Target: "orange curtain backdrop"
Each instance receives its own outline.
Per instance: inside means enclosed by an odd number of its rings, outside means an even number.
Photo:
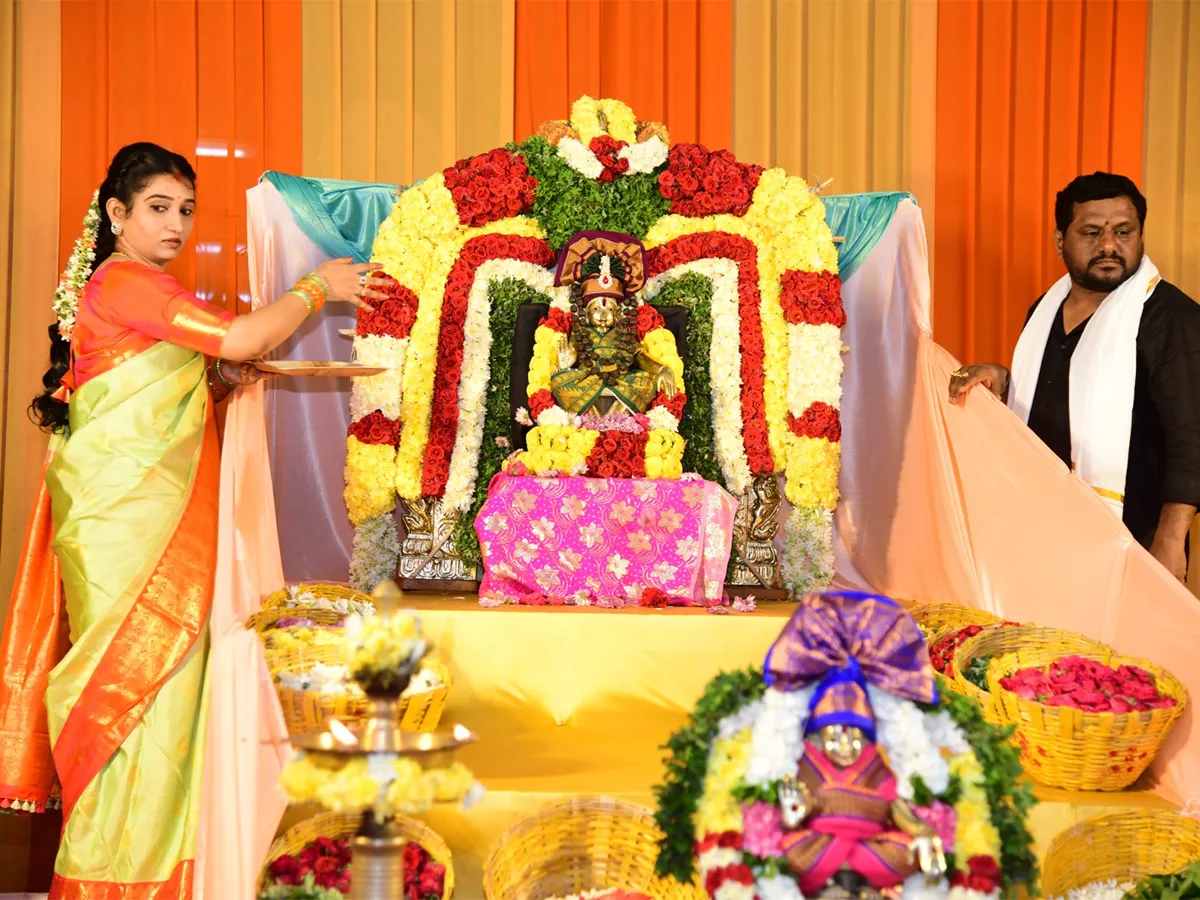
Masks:
[[[938,10],[936,176],[939,205],[934,233],[937,255],[934,270],[933,338],[965,362],[1008,362],[1030,305],[1063,272],[1053,250],[1053,204],[1055,193],[1078,174],[1102,169],[1122,172],[1141,182],[1148,9],[1146,0],[986,0],[978,3],[940,0]]]
[[[140,140],[155,141],[193,160],[198,179],[198,218],[193,240],[173,270],[186,286],[231,310],[248,310],[248,283],[245,260],[245,191],[266,168],[299,171],[301,164],[300,0],[62,0],[62,81],[72,88],[63,92],[60,112],[62,137],[61,221],[80,222],[88,199],[102,179],[111,155],[124,144]],[[60,231],[59,259],[64,264],[78,231],[69,226]]]
[[[673,141],[699,142],[715,149],[731,146],[733,109],[733,0],[516,0],[514,99],[514,136],[519,142],[534,133],[543,121],[569,118],[571,102],[583,95],[619,99],[630,105],[639,119],[665,123]]]

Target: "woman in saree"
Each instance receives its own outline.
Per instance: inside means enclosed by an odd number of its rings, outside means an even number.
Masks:
[[[219,464],[213,405],[237,386],[257,380],[251,361],[277,347],[328,300],[365,305],[379,284],[364,264],[329,261],[277,301],[240,317],[197,298],[163,270],[183,247],[194,225],[196,176],[186,158],[145,142],[118,151],[99,190],[89,225],[56,298],[51,367],[31,411],[53,436],[0,651],[0,805],[28,811],[45,808],[57,780],[65,822],[50,897],[144,899],[191,898],[206,720],[207,625],[215,565]]]

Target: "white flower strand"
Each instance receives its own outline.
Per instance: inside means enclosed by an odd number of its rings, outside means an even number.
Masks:
[[[738,302],[738,264],[726,259],[703,259],[677,266],[650,280],[644,290],[644,299],[652,299],[668,284],[691,271],[709,279],[713,286],[711,310],[713,328],[711,342],[715,352],[710,353],[710,382],[712,397],[714,440],[716,453],[728,490],[736,495],[744,493],[752,479],[743,439],[741,393],[740,317]]]
[[[381,516],[364,521],[355,530],[349,570],[350,583],[358,591],[370,594],[382,582],[395,574],[400,552],[400,546],[395,517],[391,511]]]
[[[788,409],[793,415],[800,416],[812,403],[821,402],[840,409],[843,367],[841,330],[831,324],[813,325],[801,323],[788,325],[789,358],[788,371]]]
[[[782,576],[785,586],[798,595],[826,589],[832,580],[834,569],[834,554],[832,536],[832,511],[806,507],[791,507],[783,534]]]
[[[350,403],[351,421],[356,422],[378,409],[389,420],[398,421],[401,416],[403,376],[409,342],[409,338],[397,339],[389,335],[373,335],[355,336],[353,348],[354,359],[361,365],[386,367],[387,371],[371,376],[353,378]]]
[[[592,151],[578,140],[570,137],[562,137],[557,146],[557,153],[571,169],[591,180],[596,180],[604,173],[604,166]]]
[[[726,717],[718,722],[716,740],[729,740],[748,728],[752,728],[764,709],[764,703],[761,698],[745,705],[731,715]]]
[[[619,159],[626,159],[629,163],[628,174],[642,174],[652,172],[667,161],[669,153],[667,145],[656,135],[652,135],[647,140],[621,148],[617,155]]]
[[[759,900],[805,900],[795,879],[787,875],[777,875],[770,878],[759,879],[756,884]]]
[[[804,754],[804,732],[814,688],[808,687],[797,691],[783,691],[770,687],[764,692],[762,713],[756,718],[751,735],[751,749],[745,780],[748,784],[757,786],[771,784],[795,773],[797,762]]]
[[[492,339],[490,324],[490,293],[493,282],[518,278],[536,291],[550,296],[554,296],[553,272],[531,263],[512,259],[496,259],[483,262],[476,270],[475,278],[468,296],[464,330],[463,358],[458,397],[459,415],[443,498],[445,509],[452,511],[468,510],[472,503],[486,413],[486,393],[490,378],[490,354]]]
[[[924,713],[911,701],[897,697],[873,686],[867,685],[868,697],[876,719],[877,741],[885,753],[890,767],[896,779],[897,792],[905,801],[913,798],[912,778],[919,775],[933,794],[940,794],[949,787],[949,766],[927,731]]]
[[[1094,882],[1079,888],[1072,889],[1065,898],[1061,897],[1052,898],[1052,900],[1120,900],[1136,886],[1134,882],[1119,883],[1114,879]]]
[[[79,301],[91,274],[94,261],[98,229],[101,217],[98,201],[99,191],[95,191],[83,220],[83,232],[76,240],[64,272],[55,292],[52,306],[58,322],[58,332],[63,339],[69,341],[72,334]]]

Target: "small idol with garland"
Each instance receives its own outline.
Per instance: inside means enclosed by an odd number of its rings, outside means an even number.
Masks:
[[[687,881],[697,873],[714,900],[782,900],[899,897],[983,900],[1019,883],[1032,883],[1037,869],[1023,815],[1033,801],[1021,778],[1017,753],[967,700],[939,696],[925,643],[915,623],[901,607],[885,597],[855,593],[834,593],[807,597],[767,654],[764,671],[721,676],[707,689],[688,728],[673,738],[666,782],[659,790],[659,823],[665,834],[659,857],[659,873]],[[709,747],[704,756],[694,754],[698,740]],[[981,758],[995,768],[986,779]]]

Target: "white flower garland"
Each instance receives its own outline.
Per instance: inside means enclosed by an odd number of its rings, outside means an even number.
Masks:
[[[355,423],[377,409],[390,420],[397,421],[401,418],[403,376],[409,343],[409,338],[398,339],[390,336],[370,334],[355,336],[353,347],[354,360],[361,365],[387,367],[388,371],[373,376],[353,377],[350,402],[351,420]]]
[[[1056,897],[1051,900],[1123,900],[1125,894],[1137,887],[1135,882],[1118,883],[1114,878],[1104,881],[1097,881],[1080,888],[1072,889],[1065,897]]]
[[[797,762],[804,754],[804,732],[809,713],[809,707],[815,688],[810,687],[794,691],[783,691],[769,687],[762,697],[763,708],[752,726],[751,749],[745,780],[750,785],[768,785],[795,774]]]
[[[72,334],[79,301],[89,279],[95,259],[95,249],[99,224],[101,218],[98,200],[99,191],[95,191],[83,221],[83,232],[76,241],[66,267],[55,292],[52,306],[58,322],[58,332],[63,339],[69,341]]]
[[[667,145],[656,135],[642,142],[625,146],[617,154],[618,158],[628,160],[629,164],[627,174],[643,174],[652,172],[667,161],[669,153]]]
[[[788,325],[789,357],[788,410],[798,417],[813,403],[821,402],[839,409],[842,393],[842,376],[844,365],[842,357],[842,342],[840,330],[832,324],[814,325],[801,323]]]
[[[604,173],[604,166],[590,149],[575,138],[562,137],[557,146],[557,153],[569,167],[590,180],[596,180]]]
[[[400,545],[395,518],[391,511],[381,516],[364,521],[355,529],[349,569],[349,579],[352,587],[364,593],[371,593],[381,583],[395,574],[400,554]]]
[[[492,341],[490,326],[490,290],[493,282],[511,279],[521,280],[540,293],[553,296],[555,292],[553,272],[531,263],[512,259],[494,259],[478,265],[468,298],[465,317],[463,357],[458,396],[459,415],[443,498],[444,508],[449,511],[463,511],[469,509],[472,503],[486,412],[486,393],[490,378],[490,353]]]
[[[370,600],[363,600],[341,597],[332,600],[326,597],[320,597],[302,585],[292,585],[287,588],[288,596],[284,605],[289,608],[297,608],[302,607],[331,610],[344,616],[354,615],[365,616],[376,615],[375,604]]]
[[[833,511],[808,507],[791,507],[783,535],[782,567],[784,582],[800,595],[828,584],[834,572],[834,554],[832,538]]]
[[[719,721],[717,729],[717,740],[728,740],[739,734],[746,729],[752,727],[762,713],[765,705],[763,699],[758,699],[741,707],[738,711]]]
[[[795,879],[785,875],[779,875],[769,878],[759,879],[756,884],[760,900],[805,900]]]
[[[647,413],[650,423],[650,430],[661,430],[678,434],[680,421],[667,409],[663,407],[653,407]]]
[[[898,795],[905,800],[913,800],[912,777],[920,776],[928,788],[935,794],[943,793],[949,785],[949,767],[926,727],[925,714],[912,702],[867,685],[868,698],[876,719],[877,741],[885,753],[890,767],[895,776]]]
[[[738,263],[727,259],[702,259],[674,267],[650,280],[644,289],[644,298],[649,299],[658,295],[665,285],[690,271],[708,278],[713,286],[711,305],[712,325],[712,346],[719,351],[710,353],[710,381],[712,396],[714,443],[717,457],[728,489],[737,496],[744,493],[752,479],[743,439],[741,393],[740,318],[738,300]]]

